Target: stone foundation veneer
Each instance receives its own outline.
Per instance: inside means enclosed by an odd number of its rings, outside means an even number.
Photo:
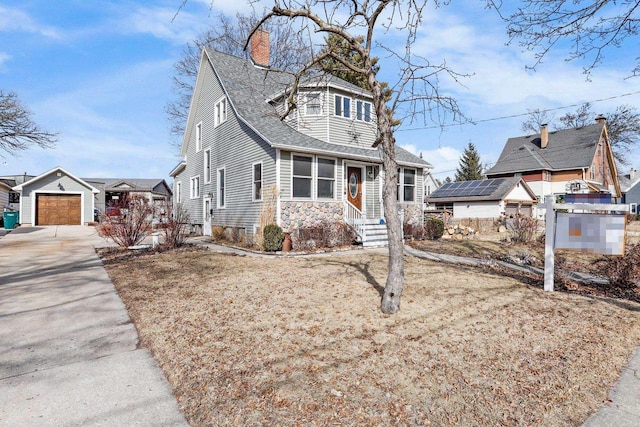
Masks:
[[[283,201],[281,204],[281,227],[286,232],[302,228],[314,227],[325,221],[331,222],[344,221],[343,210],[343,202],[301,202],[291,201],[287,202]]]
[[[421,224],[422,226],[424,220],[422,206],[417,204],[402,204],[401,202],[400,207],[402,209],[404,209],[404,222],[408,224]]]

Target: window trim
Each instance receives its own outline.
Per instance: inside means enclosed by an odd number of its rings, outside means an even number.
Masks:
[[[316,200],[335,200],[336,198],[337,167],[337,158],[332,157],[320,156],[315,156],[314,162],[316,166],[315,169],[315,190],[314,194]],[[328,160],[332,161],[334,165],[333,172],[333,178],[320,177],[319,174],[318,160]],[[319,197],[318,192],[319,187],[318,182],[320,180],[333,182],[332,190],[333,196],[331,197]]]
[[[202,149],[202,121],[201,121],[196,124],[195,151],[199,153]]]
[[[314,186],[314,173],[315,156],[313,155],[291,153],[291,198],[301,200],[314,200],[314,193],[315,195]],[[311,159],[311,167],[310,176],[296,175],[294,173],[294,157],[303,157]],[[294,182],[295,178],[308,179],[310,178],[310,188],[309,197],[302,197],[294,195]]]
[[[398,202],[403,203],[416,203],[418,198],[417,199],[416,189],[418,185],[418,173],[416,168],[404,167],[398,167],[397,186],[397,198]],[[410,170],[414,171],[414,184],[405,184],[404,180],[405,176],[405,170]],[[405,201],[404,194],[404,190],[406,186],[413,187],[413,200]]]
[[[222,167],[217,169],[216,178],[217,176],[216,182],[217,192],[216,200],[216,204],[218,209],[225,209],[227,200],[226,195],[226,167]],[[220,177],[220,172],[224,173],[222,174],[223,179],[221,181]]]
[[[176,184],[176,202],[179,203],[177,204],[182,203],[182,191],[181,186],[182,188],[182,183],[181,181],[177,181]]]
[[[200,176],[198,175],[190,178],[190,199],[196,199],[200,197]],[[197,183],[197,187],[193,185],[195,181]],[[197,192],[193,191],[197,189]]]
[[[322,116],[323,112],[322,92],[318,91],[309,91],[311,92],[306,92],[304,95],[304,103],[305,107],[304,111],[304,115],[313,117]],[[309,95],[317,95],[317,96],[319,111],[318,113],[309,113],[308,109],[309,103]]]
[[[372,104],[368,101],[357,99],[356,102],[356,120],[362,122],[367,123],[371,123],[371,110]],[[367,111],[366,104],[368,107],[368,114]],[[368,121],[367,118],[367,113],[368,115]]]
[[[211,183],[211,150],[212,149],[208,148],[204,150],[203,161],[203,163],[204,183],[207,184]],[[207,162],[208,159],[208,164]]]
[[[264,185],[263,187],[264,179],[264,168],[263,163],[262,161],[256,162],[252,164],[251,168],[252,180],[252,201],[262,201],[263,197],[263,193]],[[255,167],[260,164],[260,197],[256,199],[256,186]]]
[[[228,105],[226,97],[223,96],[216,101],[214,108],[214,127],[217,127],[227,121],[228,115]],[[224,109],[221,111],[224,113],[221,117],[220,110],[220,106],[224,104]]]
[[[351,104],[352,98],[344,95],[334,94],[334,116],[349,119],[351,119]],[[345,109],[345,102],[348,101],[348,109]],[[341,100],[338,102],[338,98]]]

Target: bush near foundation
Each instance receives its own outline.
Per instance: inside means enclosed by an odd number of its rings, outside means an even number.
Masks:
[[[431,218],[425,222],[424,231],[424,235],[426,239],[433,240],[437,240],[441,238],[444,233],[444,222],[437,218]]]
[[[268,252],[273,252],[281,250],[284,239],[284,234],[282,228],[275,224],[270,224],[265,226],[263,230],[263,249]]]
[[[118,246],[125,248],[139,244],[152,232],[152,222],[155,211],[154,206],[150,203],[146,197],[138,195],[131,195],[107,207],[106,213],[101,216],[100,223],[97,227],[99,234],[103,237],[109,238],[115,242]]]

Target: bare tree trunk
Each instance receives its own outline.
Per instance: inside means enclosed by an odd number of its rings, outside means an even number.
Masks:
[[[383,188],[383,203],[388,235],[389,252],[388,273],[384,291],[381,302],[381,311],[386,314],[394,314],[400,310],[401,297],[404,284],[404,266],[402,234],[402,224],[398,213],[397,186],[398,165],[395,156],[395,141],[390,120],[390,115],[383,98],[381,85],[377,80],[369,57],[365,57],[364,61],[369,83],[373,93],[373,99],[378,121],[379,143],[382,149],[383,165],[385,170]]]

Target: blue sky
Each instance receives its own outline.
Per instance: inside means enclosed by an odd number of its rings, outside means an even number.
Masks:
[[[184,45],[214,23],[217,12],[208,0],[190,0],[173,20],[182,0],[136,1],[113,0],[109,1],[82,0],[54,2],[40,0],[0,1],[0,90],[16,92],[41,128],[59,133],[59,142],[54,149],[35,148],[0,160],[0,174],[38,174],[59,165],[79,177],[121,177],[168,178],[168,173],[179,161],[164,111],[165,104],[172,98],[171,85],[174,63],[179,59]],[[606,62],[595,70],[589,82],[582,72],[583,63],[563,61],[566,51],[553,51],[536,71],[527,71],[524,66],[533,64],[532,55],[516,46],[505,46],[507,39],[504,27],[495,14],[483,9],[483,2],[466,2],[429,11],[413,49],[436,61],[444,61],[458,72],[473,74],[459,84],[443,77],[439,82],[441,90],[456,97],[465,113],[475,121],[526,113],[528,109],[551,109],[592,101],[595,112],[613,111],[618,104],[640,105],[640,78],[627,78],[638,54],[637,47],[629,45],[607,53]],[[422,156],[434,165],[437,178],[453,176],[462,152],[469,142],[475,143],[483,162],[490,164],[495,161],[508,137],[522,135],[520,117],[438,129],[423,129],[434,124],[421,122],[406,125],[395,135],[399,144]],[[213,5],[229,15],[248,10],[246,2],[224,0]],[[393,81],[397,72],[392,65],[385,66],[385,56],[381,54],[382,80]],[[636,153],[630,158],[634,166],[640,170],[640,154]],[[556,117],[576,108],[555,111]]]

